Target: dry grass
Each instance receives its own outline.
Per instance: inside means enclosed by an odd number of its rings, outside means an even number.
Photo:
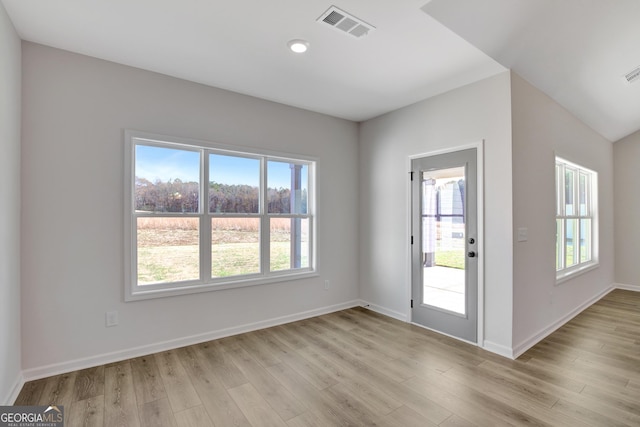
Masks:
[[[188,218],[178,217],[141,217],[137,219],[138,230],[151,230],[198,230],[198,219],[192,217]],[[258,231],[260,222],[258,218],[228,217],[217,217],[212,220],[216,229],[228,231]],[[291,222],[289,218],[271,218],[271,229],[279,231],[289,231],[291,226]]]
[[[198,218],[141,217],[137,221],[138,232],[137,239],[139,247],[175,246],[198,245],[199,238],[198,223]],[[212,244],[239,243],[254,243],[259,241],[260,220],[256,218],[234,218],[212,218]],[[271,241],[276,242],[286,241],[290,239],[291,222],[290,218],[272,218],[271,223]]]
[[[178,217],[139,217],[137,220],[137,224],[138,230],[165,230],[169,229],[174,230],[198,230],[198,219],[192,217],[188,218]]]
[[[144,217],[138,219],[137,225],[138,259],[138,284],[167,282],[198,279],[199,274],[199,218],[163,217]],[[221,218],[212,218],[212,277],[222,277],[255,273],[260,271],[259,243],[260,239],[260,218]],[[270,225],[271,257],[271,271],[290,269],[291,218],[273,218]],[[308,230],[308,221],[303,221],[303,240],[307,242]],[[304,264],[308,263],[308,256],[305,256]]]
[[[162,283],[189,280],[197,280],[199,276],[199,254],[197,245],[186,245],[184,246],[159,246],[141,247],[138,251],[138,284]],[[258,273],[260,272],[260,251],[257,243],[231,243],[231,244],[212,245],[212,278]],[[290,245],[288,241],[272,242],[270,255],[271,259],[270,271],[276,271],[286,270],[290,268],[291,258]],[[309,257],[305,246],[302,261],[302,267],[308,266]]]

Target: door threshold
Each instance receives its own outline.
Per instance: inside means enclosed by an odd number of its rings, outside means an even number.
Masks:
[[[480,347],[480,346],[477,342],[473,342],[453,335],[448,334],[438,330],[430,328],[421,324],[410,321],[409,323],[416,326],[430,331],[447,337],[452,338],[458,341],[473,345],[473,346]]]

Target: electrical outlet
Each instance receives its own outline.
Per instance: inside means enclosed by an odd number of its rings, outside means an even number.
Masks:
[[[110,311],[105,313],[105,327],[110,327],[118,325],[118,312],[116,311]]]
[[[330,282],[329,280],[325,280],[324,287],[325,290],[329,290]]]

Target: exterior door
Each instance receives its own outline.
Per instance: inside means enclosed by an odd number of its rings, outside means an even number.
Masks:
[[[474,148],[426,157],[412,159],[412,321],[426,327],[473,343],[477,342],[478,260],[477,211],[477,150]]]

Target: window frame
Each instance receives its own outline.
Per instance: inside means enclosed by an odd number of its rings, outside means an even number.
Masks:
[[[316,203],[317,185],[316,174],[318,161],[316,157],[245,147],[228,145],[194,139],[166,136],[125,129],[124,172],[124,260],[125,301],[131,301],[268,284],[318,276],[317,247],[317,226]],[[200,180],[198,212],[135,212],[135,151],[137,145],[153,146],[200,152]],[[137,274],[137,217],[162,218],[167,217],[198,218],[199,228],[199,279],[186,281],[139,285]],[[260,161],[259,213],[223,213],[209,212],[209,154],[217,154],[256,159]],[[260,272],[226,277],[212,277],[211,236],[212,218],[260,218]],[[307,213],[269,213],[267,207],[267,163],[271,160],[308,165],[307,200]],[[304,218],[309,220],[308,252],[308,267],[274,271],[270,271],[269,261],[270,247],[270,221],[272,217],[291,218]]]
[[[598,173],[595,171],[555,155],[555,167],[556,241],[555,259],[556,267],[556,284],[562,283],[576,276],[587,272],[599,266],[598,247]],[[573,257],[578,261],[570,266],[566,266],[566,229],[568,220],[574,220],[578,223],[575,228],[576,232],[577,252]],[[590,235],[590,246],[588,250],[591,258],[582,262],[581,247],[580,222],[584,220],[590,220],[591,226],[588,231]],[[573,172],[571,195],[573,200],[571,203],[573,212],[567,214],[566,191],[566,173],[568,169]],[[580,200],[581,176],[589,177],[585,194],[584,212],[582,212]],[[557,239],[561,238],[560,245]]]

